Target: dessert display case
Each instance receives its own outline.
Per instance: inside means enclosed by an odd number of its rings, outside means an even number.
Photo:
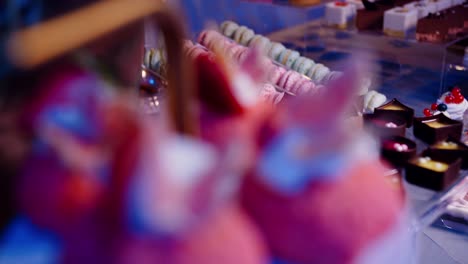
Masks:
[[[26,250],[44,262],[54,263],[76,256],[83,250],[103,263],[117,256],[132,263],[153,259],[160,263],[194,263],[209,264],[218,262],[255,264],[268,263],[306,264],[311,263],[398,263],[403,264],[468,263],[467,243],[468,233],[468,162],[467,129],[468,61],[466,38],[446,44],[417,41],[414,36],[424,31],[424,23],[433,24],[434,12],[462,12],[463,2],[441,0],[413,3],[409,1],[275,1],[188,1],[180,1],[188,20],[189,33],[182,39],[182,29],[173,15],[146,1],[154,10],[141,9],[137,20],[143,24],[145,38],[141,48],[144,52],[138,70],[138,108],[131,104],[133,97],[107,96],[90,88],[105,86],[97,81],[85,89],[55,83],[58,95],[49,92],[31,112],[31,129],[38,136],[19,187],[24,213],[0,242],[0,264],[18,260]],[[130,66],[129,58],[115,53],[116,60]],[[158,29],[148,15],[162,15]],[[25,229],[31,239],[25,242],[19,238]],[[21,247],[21,243],[40,245],[36,248]],[[48,231],[40,232],[33,227],[37,224]],[[44,180],[36,181],[35,173],[41,173]],[[39,203],[49,214],[36,210]],[[83,239],[100,245],[84,245]],[[462,31],[450,31],[452,38]],[[55,234],[64,241],[56,241]]]

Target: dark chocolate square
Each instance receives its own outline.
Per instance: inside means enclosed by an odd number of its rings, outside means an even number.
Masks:
[[[454,159],[457,158],[461,158],[462,160],[461,168],[464,169],[468,169],[468,146],[466,145],[462,142],[454,138],[448,138],[446,141],[452,142],[456,144],[460,148],[454,149],[442,149],[437,147],[437,143],[430,146],[429,147],[427,151],[431,153],[431,155],[435,157],[436,158],[446,157],[450,157]]]
[[[461,165],[461,158],[453,159],[449,157],[440,157],[436,158],[428,152],[424,152],[420,157],[428,157],[435,161],[442,162],[450,165],[446,171],[440,172],[428,169],[420,166],[414,163],[410,159],[405,167],[405,175],[406,181],[410,183],[418,186],[436,191],[442,191],[451,185],[457,180],[459,173]],[[417,157],[413,159],[417,159]]]
[[[402,167],[406,165],[407,161],[416,156],[416,147],[417,147],[415,142],[407,138],[400,136],[393,136],[395,137],[386,138],[381,141],[381,155],[386,161],[390,162],[393,166],[398,167]],[[409,149],[404,151],[399,151],[396,149],[390,148],[389,145],[393,143],[405,144]]]
[[[446,139],[450,137],[458,140],[461,138],[463,126],[463,123],[449,118],[442,114],[428,117],[416,118],[414,120],[414,135],[418,138],[424,141],[429,144],[432,144]],[[446,126],[438,128],[431,127],[427,124],[433,121],[437,121],[446,124]]]
[[[375,109],[374,114],[380,115],[383,114],[387,116],[393,116],[400,117],[404,118],[406,122],[406,126],[409,127],[413,124],[414,110],[411,108],[405,105],[396,99],[394,98],[389,102]],[[390,106],[393,106],[398,107],[403,109],[401,110],[393,110],[385,109]]]
[[[406,131],[406,120],[402,117],[397,115],[389,114],[386,112],[378,112],[380,113],[368,114],[363,115],[365,127],[369,132],[376,136],[380,138],[385,138],[395,136],[404,136]],[[396,125],[395,127],[391,127],[385,126],[385,123],[390,123],[390,122]]]

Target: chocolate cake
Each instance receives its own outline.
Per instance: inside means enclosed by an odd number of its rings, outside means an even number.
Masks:
[[[417,40],[431,42],[445,42],[453,40],[467,34],[468,24],[468,5],[461,5],[439,12],[430,14],[426,17],[419,20],[417,25],[416,34]]]
[[[426,17],[419,20],[417,25],[416,32],[416,38],[418,41],[435,42],[446,42],[449,38],[448,34],[449,30],[449,24],[444,13],[439,13],[433,14],[431,13]]]

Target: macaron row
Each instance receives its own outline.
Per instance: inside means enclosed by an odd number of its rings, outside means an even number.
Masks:
[[[271,60],[266,60],[265,63],[264,68],[268,78],[268,82],[290,93],[297,95],[316,92],[322,86],[314,84],[314,82],[297,71],[287,69]],[[204,30],[199,36],[198,42],[211,50],[221,52],[225,55],[230,57],[238,62],[242,62],[245,57],[251,51],[248,48],[241,46],[217,32],[213,30]]]
[[[259,34],[255,34],[253,30],[244,26],[240,26],[236,23],[232,21],[226,21],[221,24],[221,32],[227,37],[242,45],[258,49],[273,60],[308,77],[316,83],[326,83],[340,76],[339,72],[333,72],[327,67],[321,63],[317,63],[310,59],[300,55],[300,53],[294,50],[288,49],[281,43],[271,41],[267,38]]]
[[[150,49],[146,49],[144,55],[143,64],[148,68],[156,72],[161,74],[165,68],[166,63],[167,61],[165,53],[160,49],[156,49],[152,48]]]
[[[213,39],[208,36],[206,39],[205,35],[210,35],[208,31],[204,34],[200,34],[205,37],[199,37],[207,44],[211,47],[218,50],[218,52],[222,52],[226,56],[230,56],[230,58],[238,62],[243,60],[246,55],[247,55],[248,49],[244,47],[240,46],[225,38],[223,36],[216,32],[219,36],[223,38],[221,41],[215,42],[221,45],[214,44]],[[269,83],[264,83],[259,87],[261,87],[258,92],[259,99],[265,102],[274,104],[278,104],[282,100],[284,96],[284,92],[278,91],[273,84]],[[199,44],[195,44],[190,41],[186,41],[185,45],[185,52],[190,58],[194,59],[198,56],[204,55],[213,56],[214,54],[209,50],[208,46],[204,46]],[[229,46],[233,44],[236,46]],[[226,52],[230,52],[227,55]]]
[[[263,101],[269,103],[274,104],[278,104],[283,98],[285,93],[277,90],[273,84],[269,83],[265,83],[260,86],[258,93],[258,98]],[[160,50],[150,49],[145,52],[145,57],[144,62],[145,66],[155,71],[160,73],[164,72],[165,65],[164,56],[159,56],[164,53]],[[215,56],[212,52],[202,45],[193,43],[192,41],[186,40],[184,44],[184,54],[194,60],[201,56]],[[229,49],[225,49],[230,51],[229,55],[232,59],[241,60],[248,50],[247,48],[234,44],[241,48]],[[221,52],[225,52],[224,48]]]

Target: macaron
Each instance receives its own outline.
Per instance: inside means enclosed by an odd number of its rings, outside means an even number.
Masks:
[[[320,66],[322,67],[317,68],[314,74],[314,79],[312,79],[316,81],[316,83],[322,83],[323,78],[330,72],[330,70],[329,68],[325,66]]]
[[[193,46],[192,48],[191,46],[189,53],[188,51],[188,56],[192,58],[196,58],[202,54],[206,54],[208,52],[199,46]]]
[[[272,63],[270,63],[267,70],[268,78],[268,80],[270,83],[277,84],[282,76],[286,71],[286,69],[282,67],[276,65]]]
[[[232,21],[226,21],[221,24],[221,30],[222,34],[230,38],[232,37],[234,33],[239,27],[240,26],[236,23]]]
[[[187,54],[189,49],[194,46],[194,43],[193,42],[189,40],[185,40],[183,46],[183,50],[185,54]]]
[[[312,79],[316,81],[316,83],[322,83],[323,78],[330,72],[330,69],[327,67],[323,65],[321,67],[317,68],[314,74],[314,79]]]
[[[152,54],[152,49],[146,49],[145,52],[144,56],[143,63],[146,67],[150,67],[151,58]]]
[[[162,60],[163,60],[161,52],[158,50],[153,50],[150,63],[151,67],[150,68],[154,69],[158,69],[160,65]]]
[[[289,49],[284,49],[280,54],[278,58],[278,61],[282,64],[289,68],[291,68],[292,64],[296,61],[295,60],[299,58],[300,56],[299,52]]]
[[[279,86],[283,89],[290,92],[293,92],[294,85],[295,85],[297,81],[301,80],[301,75],[294,71],[290,70],[283,74],[283,78],[281,79],[280,80]]]
[[[336,71],[331,71],[323,78],[321,82],[324,84],[328,84],[328,83],[341,77],[342,76],[342,72]]]
[[[308,77],[312,79],[315,83],[319,83],[330,71],[327,67],[322,64],[318,63],[319,64],[316,64],[307,71],[309,72],[306,73]]]
[[[251,40],[249,44],[249,47],[253,48],[257,48],[258,50],[262,52],[262,54],[267,54],[272,45],[271,41],[267,38],[261,35],[255,35]]]
[[[234,57],[233,57],[236,61],[241,62],[245,59],[249,51],[249,49],[245,47],[238,45],[236,46],[238,47],[233,48],[235,52],[234,53]]]
[[[248,28],[244,26],[241,26],[237,28],[231,38],[235,41],[235,42],[240,43],[240,39],[242,35],[245,31],[249,30]]]
[[[308,80],[308,82],[301,86],[299,91],[298,89],[298,92],[301,94],[312,94],[316,92],[318,90],[319,86],[315,85],[310,79],[306,79]]]
[[[303,57],[304,56],[300,56],[300,57],[296,59],[292,65],[292,67],[291,68],[296,71],[297,71],[297,70],[299,67],[307,58]]]
[[[240,40],[239,42],[241,45],[248,46],[248,45],[255,35],[254,31],[250,29],[248,29],[243,32],[240,38]]]
[[[292,74],[293,71],[292,70],[288,70],[284,72],[281,76],[277,83],[277,87],[278,85],[281,89],[285,90],[285,87],[288,79]]]
[[[263,84],[262,88],[260,92],[260,98],[269,103],[276,104],[277,104],[281,101],[284,96],[284,94],[285,93],[276,91],[274,85],[267,83],[268,84]]]
[[[307,58],[298,66],[296,71],[300,73],[301,74],[305,75],[306,73],[315,63],[313,60]]]
[[[290,77],[288,79],[285,86],[285,90],[290,91],[296,94],[297,93],[297,89],[303,85],[307,79],[303,78],[300,74],[294,71],[292,71],[292,73]]]
[[[305,91],[306,91],[308,90],[306,89],[310,87],[307,85],[307,83],[311,83],[311,81],[305,78],[300,78],[302,79],[298,79],[295,83],[293,83],[291,88],[289,91],[297,95],[299,95],[303,93]]]
[[[286,48],[281,43],[273,42],[272,43],[271,47],[268,52],[268,56],[272,59],[276,61],[278,61],[278,58],[281,52],[283,52]]]
[[[205,31],[201,32],[198,38],[198,42],[203,45],[209,48],[219,37],[219,36],[223,36],[217,32],[213,30],[203,30]]]

